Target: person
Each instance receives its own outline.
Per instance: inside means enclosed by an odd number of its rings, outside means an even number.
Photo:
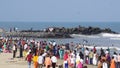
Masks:
[[[97,68],[98,66],[98,68],[102,68],[102,60],[99,59],[98,64]]]
[[[15,43],[13,46],[13,58],[15,58],[16,57],[17,47]]]
[[[45,66],[46,68],[50,68],[52,62],[51,61],[49,54],[47,54],[47,56],[45,58]]]
[[[34,68],[37,68],[38,66],[38,56],[36,52],[33,57]]]
[[[93,50],[91,50],[90,54],[89,52],[89,56],[90,62],[89,60],[90,64],[93,64]]]
[[[28,63],[28,68],[31,68],[31,63],[33,56],[32,57],[32,52],[29,52],[29,53],[26,58],[26,59]]]
[[[115,51],[113,55],[115,61],[116,67],[117,68],[118,67],[118,63],[117,54]]]
[[[62,47],[59,49],[59,53],[60,59],[63,59],[63,55],[64,51]]]
[[[20,58],[23,57],[23,49],[21,44],[20,47]]]
[[[83,68],[83,64],[79,61],[78,66],[77,64],[77,68]]]
[[[110,68],[116,68],[116,66],[114,57],[112,57]]]
[[[93,52],[96,52],[97,51],[95,46],[94,45]]]
[[[106,60],[108,64],[108,68],[110,68],[110,64],[111,58],[109,53],[107,53],[106,56]]]
[[[55,68],[56,67],[57,59],[55,55],[55,53],[51,58],[52,63],[52,67]]]
[[[107,61],[106,63],[105,59],[101,60],[103,61],[102,68],[108,68]]]
[[[68,52],[66,51],[63,57],[64,59],[65,62],[68,58]]]
[[[118,59],[118,68],[120,68],[120,54],[119,52]]]
[[[85,53],[85,63],[88,64],[89,58],[89,50],[90,49],[86,48]]]
[[[70,61],[71,65],[70,63],[71,68],[74,68],[75,63],[75,59],[74,55],[71,55]]]
[[[80,59],[84,59],[84,55],[80,50],[79,57],[80,55]]]
[[[96,52],[94,52],[93,61],[93,65],[97,65],[97,56]]]
[[[64,63],[63,61],[64,67],[64,68],[68,68],[68,61],[69,55],[67,51],[66,51],[63,57],[64,57]]]
[[[44,56],[43,58],[42,54],[41,52],[38,58],[38,68],[42,68],[44,60]]]

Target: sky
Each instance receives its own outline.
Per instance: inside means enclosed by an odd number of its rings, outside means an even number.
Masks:
[[[120,0],[0,0],[0,21],[15,21],[32,22],[120,22],[120,4]]]

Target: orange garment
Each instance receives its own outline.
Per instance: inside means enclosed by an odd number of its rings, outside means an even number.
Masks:
[[[38,56],[34,56],[33,58],[34,68],[37,68],[38,66],[38,62],[37,62],[38,60]]]
[[[98,68],[101,68],[102,66],[102,64],[100,60],[98,63]]]
[[[38,62],[34,62],[34,68],[38,68]]]
[[[45,60],[45,62],[46,68],[50,65],[51,65],[51,61],[50,57],[46,57]]]
[[[115,60],[113,59],[112,58],[110,68],[116,68],[115,64]]]

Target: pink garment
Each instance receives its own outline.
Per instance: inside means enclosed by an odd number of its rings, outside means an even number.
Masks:
[[[83,64],[80,62],[77,66],[77,68],[83,68]]]
[[[68,58],[68,53],[65,53],[64,56],[64,60],[67,60]]]

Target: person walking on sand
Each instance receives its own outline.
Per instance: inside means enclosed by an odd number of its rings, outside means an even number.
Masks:
[[[38,56],[36,52],[33,57],[34,68],[37,68],[38,66]]]
[[[21,59],[23,56],[23,48],[21,44],[20,46],[20,50],[19,48],[20,54],[19,53]]]
[[[102,68],[108,68],[108,65],[106,61],[104,60],[106,59],[101,60],[103,61],[102,66]]]
[[[47,56],[45,58],[45,68],[50,68],[51,64],[51,60],[49,54],[47,54]]]
[[[97,65],[97,56],[96,52],[94,52],[93,59],[93,65]]]
[[[33,57],[31,52],[29,52],[29,53],[26,58],[26,59],[28,63],[28,68],[31,68],[31,62]]]
[[[56,68],[57,59],[55,55],[55,53],[51,58],[52,64],[52,68]]]
[[[44,56],[43,58],[42,54],[41,52],[38,58],[38,68],[42,68],[44,60]]]
[[[112,57],[111,64],[110,63],[110,68],[116,68],[116,66],[115,62],[114,57]]]
[[[17,57],[16,56],[17,49],[17,45],[15,43],[13,46],[13,58]]]

